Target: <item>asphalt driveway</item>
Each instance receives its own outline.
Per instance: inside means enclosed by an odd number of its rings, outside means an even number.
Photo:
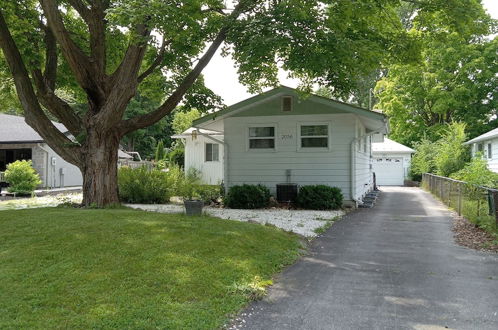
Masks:
[[[337,223],[322,237],[314,241],[309,255],[285,271],[265,299],[252,305],[242,316],[243,320],[234,326],[251,329],[486,329],[498,330],[498,255],[474,251],[455,244],[451,232],[451,216],[445,207],[419,188],[385,187],[375,208],[358,210]]]

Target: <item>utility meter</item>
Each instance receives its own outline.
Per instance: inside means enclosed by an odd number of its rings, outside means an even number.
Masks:
[[[56,159],[57,158],[53,157],[51,159],[51,165],[54,166],[56,165]]]

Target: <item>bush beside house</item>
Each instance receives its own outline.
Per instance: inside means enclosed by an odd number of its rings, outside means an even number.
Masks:
[[[342,193],[340,189],[336,187],[332,187],[324,185],[310,185],[301,187],[298,194],[297,203],[299,207],[307,209],[321,210],[338,209],[342,206],[343,198]]]
[[[41,184],[42,182],[38,174],[32,166],[31,160],[19,160],[12,163],[8,164],[5,173],[5,178],[6,182],[10,185],[8,189],[10,193],[15,193],[21,195],[32,195],[37,186]]]

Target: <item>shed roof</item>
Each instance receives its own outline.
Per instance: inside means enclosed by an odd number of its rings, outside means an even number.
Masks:
[[[194,130],[198,131],[202,134],[204,135],[217,136],[221,136],[225,135],[223,133],[211,130],[203,129],[199,129],[192,127],[180,134],[173,135],[172,138],[178,139],[182,138],[191,137]]]
[[[384,138],[384,142],[376,143],[372,143],[372,151],[378,153],[382,152],[383,153],[413,153],[416,151],[415,150],[399,143],[387,138]]]
[[[43,138],[32,128],[25,122],[25,118],[20,116],[11,115],[5,114],[0,114],[0,143],[39,143],[43,142]],[[64,125],[59,123],[53,122],[53,123],[62,133],[67,133],[68,131]]]

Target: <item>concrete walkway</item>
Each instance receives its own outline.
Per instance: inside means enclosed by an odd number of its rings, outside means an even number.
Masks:
[[[314,241],[309,255],[285,271],[265,299],[255,303],[242,314],[242,320],[233,327],[253,329],[477,329],[498,329],[498,255],[478,252],[456,245],[453,240],[451,229],[451,216],[445,207],[419,188],[383,187],[379,202],[375,208],[358,210],[337,223],[322,237]]]

